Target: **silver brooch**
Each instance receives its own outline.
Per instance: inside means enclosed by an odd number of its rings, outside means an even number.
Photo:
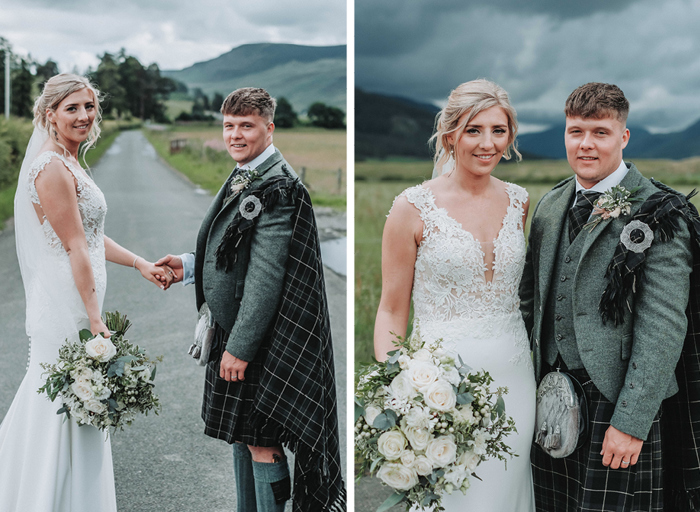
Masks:
[[[242,216],[248,220],[251,220],[258,216],[262,209],[262,205],[260,200],[254,195],[250,195],[244,199],[239,206],[239,210]]]
[[[636,253],[641,253],[650,247],[654,238],[653,232],[648,225],[638,220],[633,220],[625,226],[620,236],[620,239],[622,243],[627,249]]]

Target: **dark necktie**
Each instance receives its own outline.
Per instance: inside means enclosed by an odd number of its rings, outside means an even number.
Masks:
[[[583,227],[587,223],[596,202],[601,194],[600,192],[588,192],[578,191],[576,195],[576,204],[569,211],[569,226],[568,230],[570,243],[572,243]]]

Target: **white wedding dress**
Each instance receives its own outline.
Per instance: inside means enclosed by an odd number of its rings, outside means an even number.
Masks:
[[[17,249],[26,297],[26,328],[30,341],[30,357],[27,372],[13,401],[0,426],[0,512],[108,512],[117,511],[110,442],[108,435],[91,426],[78,427],[75,422],[55,413],[61,406],[60,397],[54,402],[36,392],[43,384],[41,362],[54,363],[58,356],[58,350],[66,338],[77,338],[77,331],[90,326],[84,305],[76,287],[68,256],[52,227],[46,220],[41,224],[31,203],[40,204],[34,181],[51,159],[60,159],[75,177],[78,193],[78,204],[86,236],[99,303],[101,309],[106,287],[104,236],[104,218],[107,210],[103,194],[83,170],[72,165],[60,154],[46,151],[22,167],[15,200],[15,214]],[[30,147],[46,139],[35,132]]]
[[[535,424],[535,382],[526,330],[519,308],[518,289],[524,265],[526,245],[522,226],[523,206],[528,196],[524,188],[508,183],[507,190],[510,202],[497,238],[493,242],[493,279],[487,282],[485,256],[481,243],[443,209],[436,206],[434,197],[429,188],[420,185],[408,189],[402,193],[418,210],[424,225],[422,242],[418,248],[413,283],[414,331],[419,330],[423,340],[444,339],[444,348],[458,352],[466,364],[476,370],[484,368],[495,379],[491,387],[507,386],[509,391],[505,397],[506,413],[514,418],[518,433],[506,438],[506,442],[518,456],[507,461],[507,471],[502,461],[490,460],[480,463],[475,472],[483,481],[470,477],[471,486],[465,495],[458,491],[443,497],[443,505],[448,512],[478,511],[483,512],[534,512],[534,498],[530,465],[530,448]]]

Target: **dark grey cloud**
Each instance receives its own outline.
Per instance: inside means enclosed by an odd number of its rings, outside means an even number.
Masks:
[[[267,0],[263,2],[233,2],[226,0],[118,0],[96,0],[88,2],[80,0],[0,0],[0,36],[6,37],[19,53],[29,53],[38,60],[55,59],[63,70],[70,70],[76,65],[80,71],[97,62],[96,55],[106,51],[115,52],[123,47],[146,63],[157,62],[162,68],[179,69],[200,61],[211,59],[241,44],[264,42],[283,42],[317,45],[345,44],[346,40],[346,0],[303,0],[291,3],[286,0]]]
[[[483,77],[499,82],[509,93],[522,121],[527,124],[547,124],[561,120],[564,101],[574,87],[590,81],[616,82],[624,91],[632,103],[631,119],[658,131],[683,127],[700,117],[700,38],[696,34],[700,21],[700,2],[683,0],[602,2],[587,2],[585,10],[571,2],[498,0],[490,3],[438,2],[438,7],[426,0],[403,2],[396,0],[382,1],[380,8],[365,0],[356,1],[356,79],[358,86],[373,91],[405,96],[424,101],[443,102],[453,87],[467,80]],[[394,10],[400,3],[404,9]]]

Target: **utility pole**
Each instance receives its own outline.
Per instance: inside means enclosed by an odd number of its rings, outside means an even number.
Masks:
[[[10,114],[10,52],[9,48],[5,48],[5,102],[4,104],[5,118],[9,120]]]

